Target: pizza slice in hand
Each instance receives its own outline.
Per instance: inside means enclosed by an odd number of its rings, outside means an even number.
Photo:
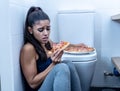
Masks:
[[[49,53],[53,53],[54,52],[58,49],[64,50],[65,48],[69,46],[70,43],[65,41],[60,41],[59,43],[55,43],[54,42],[53,47],[49,52]]]

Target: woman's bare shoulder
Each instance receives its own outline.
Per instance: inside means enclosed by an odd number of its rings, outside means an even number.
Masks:
[[[23,52],[29,52],[27,53],[31,52],[34,52],[35,50],[34,46],[32,44],[28,43],[24,45],[21,50]]]
[[[36,54],[36,53],[35,49],[33,45],[29,43],[28,43],[24,45],[21,50],[21,54],[20,54],[22,59],[29,59],[32,58],[30,59],[35,58]]]

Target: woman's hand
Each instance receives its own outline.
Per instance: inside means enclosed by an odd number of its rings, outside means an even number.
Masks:
[[[56,63],[54,64],[61,62],[61,58],[63,54],[63,50],[59,49],[57,50],[51,55],[51,60],[52,58],[53,63]]]

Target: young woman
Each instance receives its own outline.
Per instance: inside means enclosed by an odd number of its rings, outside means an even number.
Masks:
[[[25,24],[24,40],[24,44],[21,50],[20,57],[20,61],[21,69],[25,86],[25,91],[81,91],[81,86],[79,78],[76,70],[72,62],[61,62],[61,58],[63,53],[63,50],[59,49],[54,52],[54,53],[50,55],[49,56],[48,51],[52,49],[52,45],[54,43],[49,39],[50,31],[50,20],[47,14],[39,7],[31,7],[28,11]]]

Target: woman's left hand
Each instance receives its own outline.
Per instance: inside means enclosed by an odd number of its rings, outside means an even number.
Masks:
[[[54,63],[57,63],[61,62],[61,58],[63,54],[63,50],[59,49],[55,51],[51,56],[51,58]]]

